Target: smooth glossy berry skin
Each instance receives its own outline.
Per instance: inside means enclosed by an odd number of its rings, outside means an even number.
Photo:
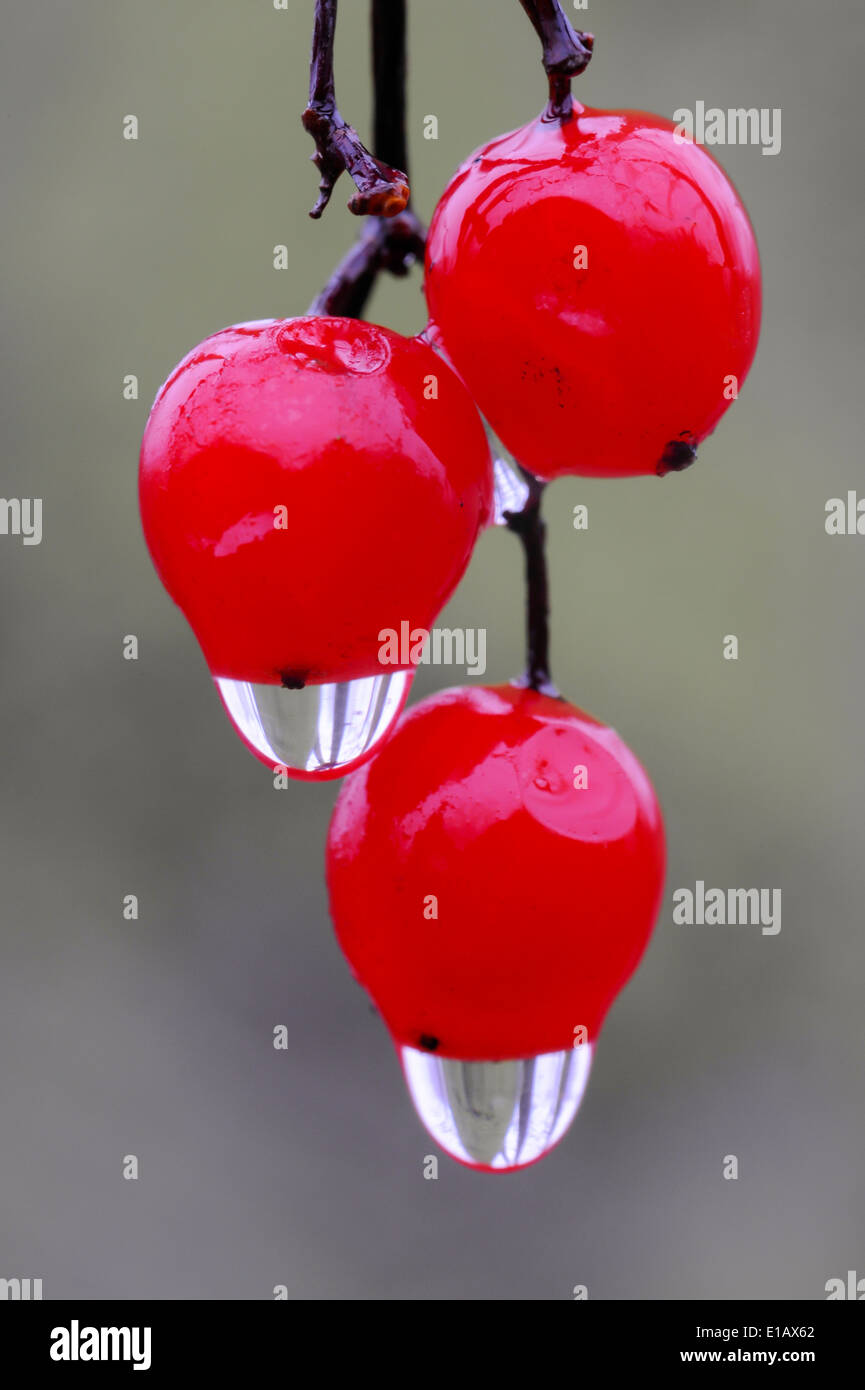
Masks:
[[[396,1043],[463,1060],[496,1061],[567,1050],[585,1027],[581,1041],[594,1041],[613,999],[636,967],[651,931],[662,893],[665,853],[661,813],[651,785],[640,764],[615,732],[558,698],[505,686],[446,690],[411,709],[376,759],[346,779],[334,812],[328,840],[327,875],[335,932],[354,972],[381,1012]],[[437,918],[430,917],[430,896],[437,902]],[[583,775],[588,785],[579,791],[573,784]]]
[[[686,466],[744,382],[756,350],[761,312],[761,279],[756,241],[745,209],[724,172],[704,148],[675,136],[673,124],[662,118],[635,112],[601,112],[578,107],[566,123],[538,119],[477,151],[459,170],[438,203],[427,242],[426,292],[430,315],[452,361],[495,431],[520,463],[543,479],[565,474],[616,476],[663,473]]]
[[[140,466],[140,504],[147,544],[164,584],[195,630],[213,675],[245,681],[300,686],[381,674],[379,632],[404,622],[427,629],[459,581],[492,508],[490,460],[483,425],[464,386],[427,344],[364,322],[322,317],[240,324],[210,336],[182,361],[157,394],[143,439]]]

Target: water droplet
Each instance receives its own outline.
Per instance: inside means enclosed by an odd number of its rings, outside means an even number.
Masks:
[[[292,357],[298,366],[315,368],[335,373],[346,372],[365,376],[377,372],[391,360],[391,347],[385,333],[376,326],[365,323],[348,327],[341,337],[336,331],[334,319],[305,318],[287,321],[277,332],[276,340],[279,350]]]
[[[421,1120],[436,1141],[449,1155],[468,1165],[499,1171],[521,1167],[543,1156],[562,1138],[577,1112],[586,1086],[592,1059],[592,1044],[586,1043],[571,1049],[514,1061],[468,1062],[439,1056],[409,1047],[401,1047],[401,1060],[408,1089]]]
[[[501,526],[508,525],[507,513],[517,514],[523,510],[529,497],[529,488],[521,474],[514,458],[502,443],[484,416],[482,418],[493,464],[494,499],[494,524]]]
[[[368,756],[391,730],[404,705],[414,673],[400,670],[341,683],[310,685],[298,690],[289,690],[277,685],[255,684],[215,676],[215,682],[226,711],[240,737],[261,760],[272,768],[280,764],[299,776],[312,778],[342,775]]]
[[[529,495],[529,489],[527,485],[517,473],[508,460],[498,456],[493,451],[494,497],[495,503],[494,524],[499,525],[507,525],[506,513],[518,513],[523,510]],[[494,451],[497,443],[493,435],[490,442]]]

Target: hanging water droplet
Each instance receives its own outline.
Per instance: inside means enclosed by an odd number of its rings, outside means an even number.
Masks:
[[[508,460],[498,456],[493,452],[494,493],[495,509],[494,521],[496,525],[507,525],[507,513],[518,513],[523,510],[529,495],[529,488]],[[491,439],[491,447],[495,448],[496,443],[494,435]]]
[[[520,471],[516,461],[497,436],[486,418],[482,416],[493,465],[494,499],[494,524],[503,526],[508,524],[507,513],[516,514],[523,510],[529,498],[530,489]]]
[[[437,1143],[454,1158],[467,1164],[499,1171],[520,1167],[542,1157],[562,1138],[577,1112],[587,1083],[592,1058],[592,1044],[586,1043],[566,1051],[543,1054],[532,1058],[498,1062],[466,1062],[407,1047],[401,1048],[401,1060],[408,1089],[420,1118]]]
[[[387,736],[404,705],[414,672],[400,670],[340,683],[310,685],[298,690],[215,677],[215,682],[229,717],[240,737],[263,762],[272,767],[279,765],[307,777],[342,775],[367,755]]]

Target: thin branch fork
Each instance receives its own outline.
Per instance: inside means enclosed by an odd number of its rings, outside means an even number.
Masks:
[[[308,314],[360,318],[380,270],[386,270],[398,277],[406,276],[415,262],[423,260],[425,245],[425,230],[410,207],[387,222],[374,216],[369,219],[360,237],[343,258],[324,287],[311,304]]]
[[[309,102],[302,118],[304,127],[314,140],[317,149],[312,158],[320,173],[319,196],[310,214],[312,218],[319,218],[330,200],[334,185],[343,171],[348,172],[357,189],[347,205],[353,214],[393,217],[403,212],[409,202],[410,192],[406,174],[370,154],[353,128],[344,120],[336,106],[333,63],[337,0],[316,0],[310,72]]]

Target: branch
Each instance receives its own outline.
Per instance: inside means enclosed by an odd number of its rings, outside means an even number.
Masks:
[[[559,0],[520,0],[541,41],[543,50],[543,64],[549,80],[549,104],[544,118],[548,120],[569,120],[572,113],[571,78],[583,72],[592,57],[594,38],[591,33],[575,31],[561,8]]]
[[[350,317],[360,317],[380,269],[386,269],[396,276],[406,276],[415,261],[424,259],[425,233],[421,223],[410,208],[388,221],[371,218],[359,238],[336,268],[327,284],[310,306],[308,314]]]
[[[377,157],[400,170],[408,170],[408,156],[406,132],[407,25],[405,0],[372,0],[372,59],[374,104],[373,129],[373,147]]]
[[[552,696],[560,694],[551,681],[549,655],[549,610],[548,579],[545,547],[546,527],[541,515],[540,506],[545,484],[521,467],[520,472],[529,489],[528,497],[521,512],[504,512],[508,528],[520,538],[524,549],[527,592],[527,671],[515,684]]]
[[[385,221],[380,214],[369,219],[359,239],[340,262],[327,284],[310,306],[309,314],[360,317],[379,272],[384,269],[399,277],[407,275],[414,262],[424,258],[425,230],[409,204]],[[372,0],[372,16],[375,150],[377,156],[407,169],[406,110],[406,0]]]
[[[343,171],[347,171],[355,183],[357,191],[348,203],[349,210],[356,215],[396,216],[406,208],[410,194],[407,177],[402,171],[372,156],[362,143],[354,129],[344,121],[336,106],[333,61],[337,0],[316,0],[314,28],[311,59],[309,103],[302,117],[303,126],[315,141],[316,151],[312,158],[320,173],[319,196],[309,216],[319,218],[329,202],[335,183]]]

